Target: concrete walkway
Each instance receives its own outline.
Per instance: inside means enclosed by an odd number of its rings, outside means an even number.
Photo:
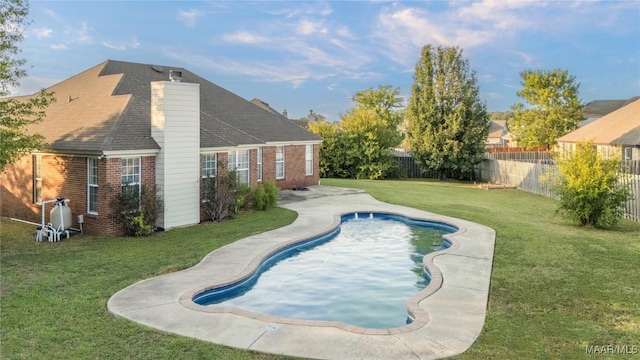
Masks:
[[[299,215],[295,222],[287,226],[240,240],[211,252],[197,265],[189,269],[141,281],[118,292],[108,302],[108,309],[114,314],[159,330],[243,349],[317,359],[437,359],[461,353],[472,345],[480,333],[484,323],[488,298],[495,238],[494,230],[475,223],[378,201],[363,191],[359,190],[320,186],[315,186],[306,191],[282,191],[279,206],[296,211]],[[409,325],[393,329],[365,329],[337,322],[307,321],[281,318],[230,308],[200,306],[191,301],[192,296],[205,289],[231,282],[251,273],[266,255],[286,245],[332,229],[339,225],[339,215],[352,212],[389,212],[413,218],[444,222],[456,226],[460,231],[446,236],[454,245],[449,249],[427,255],[424,261],[433,278],[429,286],[407,301],[407,307],[416,319]]]

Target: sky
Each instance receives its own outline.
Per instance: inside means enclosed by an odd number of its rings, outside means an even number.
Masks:
[[[508,0],[461,1],[64,1],[32,1],[28,17],[31,23],[24,31],[25,39],[20,44],[28,75],[11,95],[30,94],[59,82],[109,59],[185,68],[248,100],[259,98],[278,111],[286,111],[291,119],[303,118],[311,110],[334,122],[355,104],[350,100],[358,91],[390,85],[406,100],[410,97],[415,66],[425,45],[459,47],[477,77],[481,97],[489,111],[505,111],[522,100],[515,94],[522,88],[520,74],[524,70],[567,70],[580,84],[580,97],[584,104],[592,100],[625,99],[640,95],[640,1],[534,1]]]

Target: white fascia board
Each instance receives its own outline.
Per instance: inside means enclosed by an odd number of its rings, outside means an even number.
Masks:
[[[146,149],[142,150],[125,150],[109,151],[105,151],[101,154],[107,158],[133,157],[136,156],[154,156],[158,154],[160,150],[156,149]]]

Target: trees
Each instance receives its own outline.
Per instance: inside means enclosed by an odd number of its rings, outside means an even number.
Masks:
[[[402,140],[398,127],[403,119],[398,111],[403,101],[398,95],[400,89],[389,86],[380,86],[376,89],[369,89],[357,92],[352,100],[358,105],[342,116],[342,127],[350,139],[350,143],[353,147],[351,153],[354,159],[356,178],[379,179],[391,176],[395,170],[396,164],[392,154],[393,148],[399,145]]]
[[[631,198],[631,193],[628,187],[621,185],[618,181],[621,164],[621,156],[614,156],[608,159],[598,154],[596,147],[590,142],[582,142],[577,144],[574,151],[558,154],[555,159],[558,167],[559,177],[555,179],[554,190],[560,197],[560,204],[558,210],[568,219],[579,222],[583,225],[592,225],[596,227],[605,227],[615,225],[621,216],[623,203]]]
[[[396,164],[392,155],[392,149],[402,141],[398,126],[402,120],[398,109],[401,105],[402,99],[398,97],[399,91],[388,86],[381,86],[376,89],[368,89],[356,93],[352,99],[358,105],[342,115],[342,124],[319,121],[309,123],[309,130],[325,139],[320,148],[320,176],[325,177],[338,177],[379,179],[394,175]]]
[[[455,176],[461,178],[473,177],[473,166],[484,159],[484,146],[489,126],[489,118],[485,105],[481,102],[475,73],[469,69],[468,61],[462,58],[462,50],[456,47],[434,47],[427,45],[422,48],[421,58],[415,68],[414,81],[406,114],[408,122],[407,135],[407,143],[412,156],[423,169],[436,171],[440,179],[444,179],[448,176]]]
[[[579,122],[583,119],[582,112],[582,106],[578,97],[579,88],[580,84],[575,82],[575,77],[569,75],[566,70],[557,69],[552,71],[539,71],[526,70],[520,73],[522,80],[521,84],[523,89],[516,94],[526,101],[527,105],[520,103],[512,106],[513,118],[510,124],[510,130],[518,143],[528,148],[541,147],[548,149],[555,143],[556,139],[578,128]]]
[[[27,129],[30,124],[41,122],[45,115],[43,109],[55,100],[53,94],[42,90],[41,92],[24,100],[10,99],[0,99],[0,171],[3,171],[6,165],[14,162],[20,157],[46,145],[43,136],[38,134],[28,134]],[[10,87],[19,85],[19,79],[26,77],[26,71],[22,68],[25,63],[24,59],[16,58],[20,51],[17,45],[24,38],[22,30],[28,24],[25,18],[28,13],[28,6],[25,0],[5,0],[0,3],[0,97],[10,96]]]

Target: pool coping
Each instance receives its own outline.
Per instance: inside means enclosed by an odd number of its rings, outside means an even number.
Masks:
[[[309,194],[299,195],[304,199],[280,205],[298,212],[298,217],[291,225],[242,239],[213,251],[194,267],[181,271],[141,281],[121,290],[109,299],[107,306],[113,314],[161,330],[238,348],[310,358],[337,359],[356,358],[435,359],[459,354],[469,348],[480,334],[486,314],[495,239],[495,231],[482,225],[415,209],[381,202],[362,191],[347,191],[341,188],[319,186],[312,187]],[[407,301],[409,311],[414,312],[414,321],[408,325],[391,329],[368,329],[338,322],[291,319],[255,313],[240,309],[197,305],[191,301],[194,294],[206,288],[235,281],[252,273],[263,259],[275,250],[332,230],[339,226],[341,214],[355,212],[390,213],[414,219],[440,222],[457,227],[458,231],[443,236],[452,244],[448,249],[428,254],[423,260],[432,277],[431,284]]]

